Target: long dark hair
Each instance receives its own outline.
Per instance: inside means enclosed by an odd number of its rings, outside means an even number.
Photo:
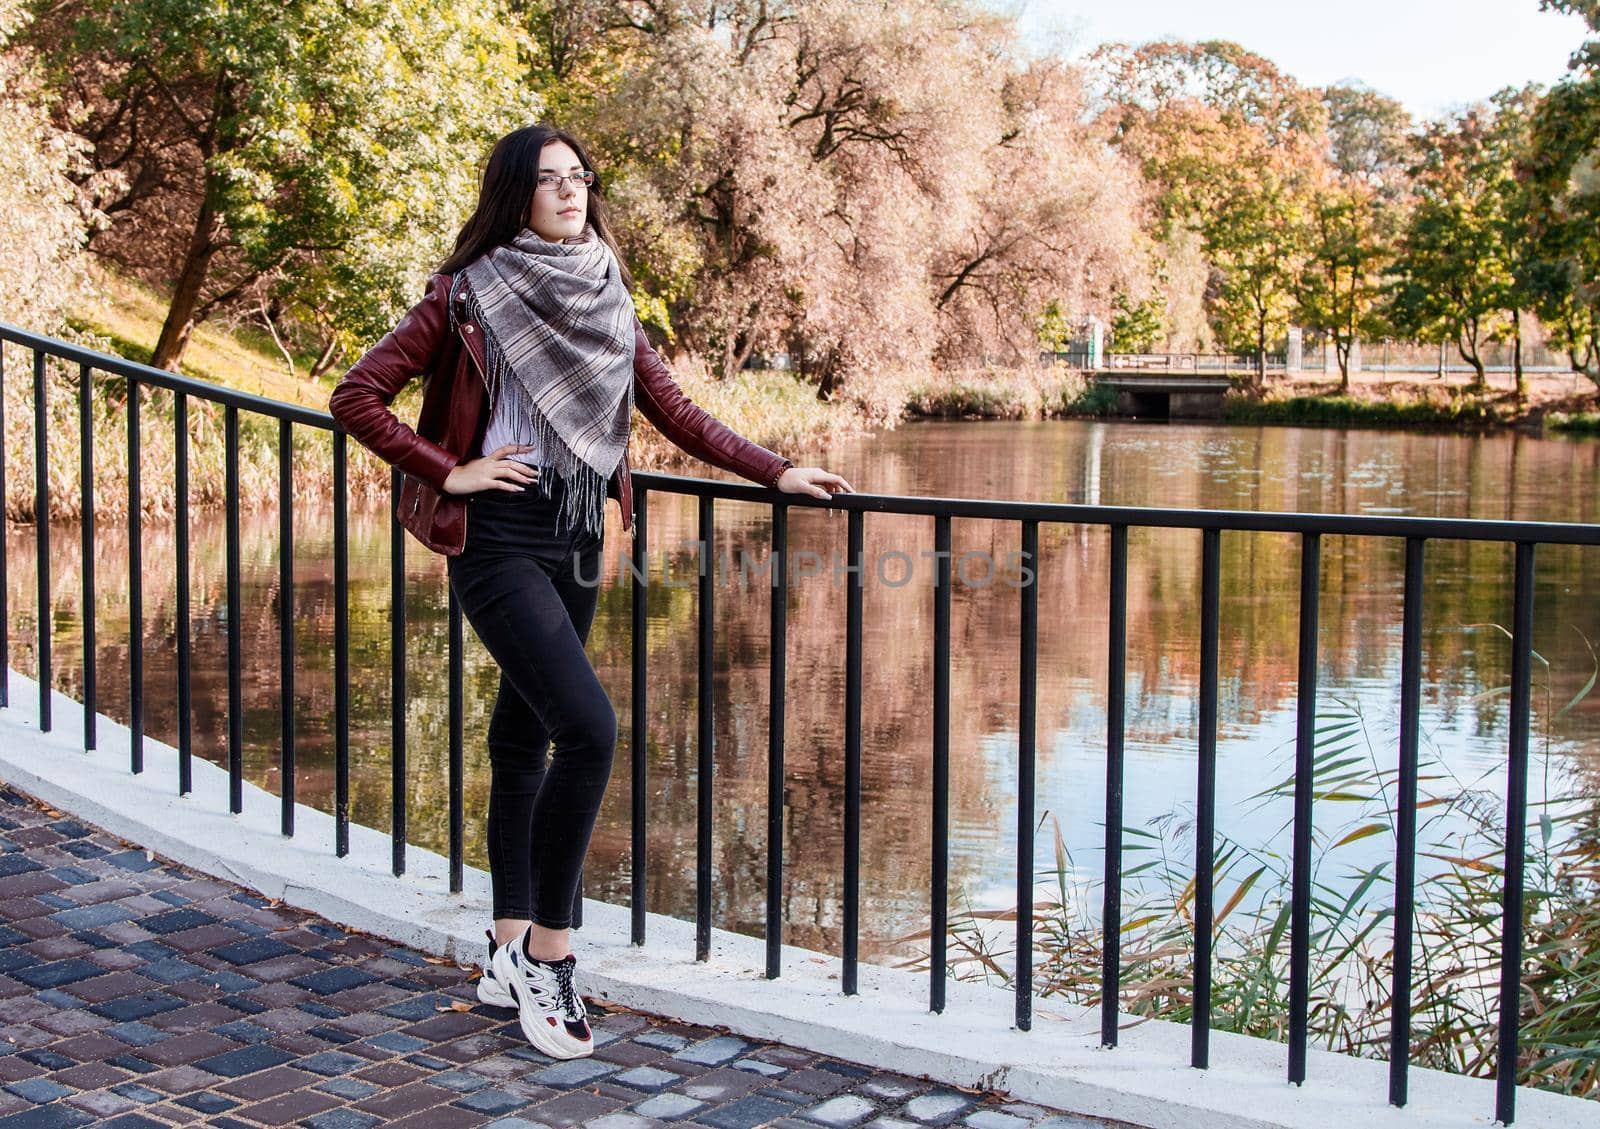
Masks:
[[[487,157],[482,171],[478,205],[459,233],[452,253],[435,269],[442,273],[454,273],[494,247],[509,243],[526,225],[544,147],[558,140],[573,148],[583,168],[596,173],[587,195],[587,221],[615,254],[624,284],[631,290],[633,282],[610,227],[603,198],[603,180],[580,141],[567,131],[548,124],[536,124],[517,129],[499,139]]]

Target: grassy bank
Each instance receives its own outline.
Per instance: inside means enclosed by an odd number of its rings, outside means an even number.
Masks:
[[[1270,390],[1261,398],[1238,391],[1226,397],[1223,420],[1235,424],[1417,429],[1486,430],[1516,425],[1540,415],[1540,409],[1521,405],[1502,389],[1479,395],[1464,391],[1464,386],[1392,384],[1365,394],[1307,393],[1301,388]],[[1116,404],[1115,393],[1088,382],[1081,372],[1060,365],[1027,369],[997,369],[938,374],[910,385],[905,400],[905,415],[910,418],[1019,419],[1062,418],[1096,418],[1110,415]],[[1551,412],[1543,417],[1548,428],[1574,434],[1600,434],[1600,412]]]
[[[231,329],[204,323],[195,330],[181,366],[183,374],[278,400],[318,407],[325,405],[331,380],[312,380],[306,377],[314,357],[295,355],[295,375],[291,375],[287,361],[264,329],[246,324]],[[93,280],[100,297],[93,307],[73,311],[69,323],[78,333],[101,342],[96,347],[148,365],[166,313],[166,300],[138,281],[97,269]]]
[[[1600,412],[1580,412],[1576,413],[1553,413],[1546,418],[1546,426],[1553,431],[1576,435],[1600,436]]]
[[[1516,409],[1494,401],[1465,397],[1398,400],[1374,400],[1345,395],[1267,397],[1259,399],[1230,395],[1225,402],[1224,419],[1228,423],[1383,428],[1491,428],[1515,423],[1520,416]]]
[[[1027,368],[970,370],[932,374],[910,383],[905,390],[903,413],[908,418],[1022,419],[1057,418],[1093,418],[1109,414],[1116,404],[1115,394],[1088,381],[1081,371],[1060,364]]]

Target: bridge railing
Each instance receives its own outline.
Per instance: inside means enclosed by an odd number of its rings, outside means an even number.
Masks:
[[[1106,353],[1094,364],[1087,346],[1071,344],[1067,349],[1044,354],[1045,359],[1063,361],[1072,366],[1110,371],[1126,371],[1178,376],[1205,373],[1247,373],[1257,371],[1260,366],[1258,353],[1228,354],[1184,353]],[[1287,371],[1286,354],[1269,352],[1265,359],[1265,371],[1281,373]]]
[[[1261,363],[1257,354],[1149,353],[1107,353],[1103,366],[1109,370],[1124,370],[1175,375],[1209,373],[1254,372]],[[1286,363],[1283,354],[1268,354],[1265,360],[1266,371],[1285,371]]]
[[[1121,959],[1128,538],[1132,528],[1178,528],[1202,533],[1199,730],[1195,776],[1196,814],[1192,1066],[1209,1065],[1213,955],[1221,537],[1239,531],[1294,535],[1300,542],[1298,686],[1292,840],[1287,1079],[1306,1082],[1313,859],[1312,827],[1319,586],[1323,536],[1395,538],[1405,545],[1389,1087],[1389,1102],[1405,1105],[1410,1056],[1424,567],[1430,541],[1496,542],[1514,547],[1511,679],[1495,1118],[1509,1125],[1515,1113],[1528,775],[1535,559],[1538,545],[1600,546],[1600,526],[1481,520],[1195,510],[854,494],[819,500],[743,484],[639,472],[634,500],[635,561],[649,552],[649,499],[655,493],[695,497],[701,545],[712,545],[718,500],[770,506],[774,591],[787,587],[788,515],[795,506],[846,509],[849,577],[845,623],[842,993],[857,993],[860,908],[864,530],[868,515],[916,515],[933,518],[933,670],[929,1009],[943,1012],[947,974],[951,670],[952,523],[970,519],[1011,522],[1031,581],[1021,586],[1015,673],[1019,688],[1016,842],[1032,843],[1035,814],[1039,528],[1047,523],[1099,526],[1109,539],[1108,693],[1100,1037],[1107,1048],[1118,1044]],[[190,791],[191,732],[187,410],[191,399],[220,405],[225,415],[229,810],[241,811],[244,722],[240,625],[239,418],[245,412],[278,421],[278,452],[281,829],[294,835],[296,733],[292,454],[295,427],[333,432],[329,483],[334,519],[335,852],[349,851],[348,440],[329,415],[166,372],[1,324],[0,339],[32,352],[36,516],[50,515],[47,357],[78,364],[84,608],[94,607],[95,504],[90,409],[98,377],[115,377],[174,397],[178,793]],[[715,571],[702,560],[698,588],[696,958],[708,959],[711,938]],[[781,976],[787,601],[770,600],[766,976]],[[634,944],[646,943],[648,586],[637,568],[632,580],[632,688],[631,934]],[[130,770],[143,772],[141,432],[138,395],[127,400]],[[391,509],[392,870],[405,871],[406,653],[404,535]],[[449,604],[449,888],[463,889],[463,619],[452,595]],[[1020,850],[1016,861],[1015,1026],[1032,1027],[1035,908],[1032,852]],[[52,617],[37,616],[39,722],[51,729]],[[83,616],[84,747],[95,747],[94,616]],[[0,708],[10,703],[5,540],[0,540]],[[35,522],[39,608],[50,607],[50,522]],[[391,473],[391,504],[398,498],[401,474]],[[0,497],[5,491],[5,457],[0,450]]]

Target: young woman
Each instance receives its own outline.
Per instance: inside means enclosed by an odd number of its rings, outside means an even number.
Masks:
[[[406,473],[397,516],[420,541],[447,557],[447,575],[465,616],[501,670],[487,737],[492,778],[486,828],[494,917],[479,998],[516,1009],[528,1041],[552,1058],[582,1057],[594,1048],[568,944],[580,871],[610,772],[617,733],[615,712],[584,650],[597,602],[606,496],[618,498],[625,532],[632,533],[632,488],[625,452],[634,405],[673,442],[698,458],[780,491],[824,498],[854,489],[843,478],[818,467],[801,467],[737,434],[686,399],[648,342],[633,309],[630,282],[608,225],[597,175],[581,143],[563,130],[537,125],[516,130],[495,143],[484,169],[477,207],[420,302],[345,374],[330,397],[330,412],[347,432]],[[418,426],[409,428],[388,408],[398,390],[417,374],[426,376]]]

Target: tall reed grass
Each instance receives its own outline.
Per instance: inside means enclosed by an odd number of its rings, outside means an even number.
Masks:
[[[129,386],[123,377],[96,371],[89,405],[95,513],[102,518],[126,517],[128,496]],[[33,522],[36,516],[34,373],[30,354],[16,346],[6,345],[4,377],[6,487],[3,514],[8,521]],[[51,516],[62,519],[81,517],[79,368],[54,358],[46,358],[47,475]],[[146,517],[169,516],[175,505],[175,396],[166,390],[139,385],[141,510]],[[190,397],[188,408],[189,501],[196,509],[223,503],[226,467],[223,407]],[[241,411],[239,431],[240,497],[245,508],[276,503],[278,484],[278,421]],[[322,500],[331,496],[331,433],[298,426],[293,428],[293,487],[296,498]],[[351,442],[350,487],[353,496],[389,489],[389,467]],[[421,391],[414,385],[404,390],[394,405],[403,418],[415,418]]]
[[[1310,1037],[1325,1049],[1359,1056],[1388,1058],[1393,944],[1396,733],[1371,724],[1355,704],[1339,702],[1318,715],[1313,791],[1317,815],[1311,912]],[[1489,778],[1463,782],[1431,756],[1420,767],[1412,1019],[1412,1063],[1468,1075],[1494,1074],[1505,831],[1503,801]],[[1580,776],[1557,798],[1534,805],[1528,823],[1519,1082],[1573,1095],[1600,1095],[1600,796]],[[1216,853],[1212,1028],[1281,1041],[1287,1037],[1289,1014],[1290,859],[1270,844],[1245,843],[1219,833]],[[1193,1015],[1194,912],[1193,826],[1188,813],[1173,813],[1149,827],[1125,827],[1119,1008],[1133,1023],[1156,1018],[1188,1023]],[[1055,816],[1047,813],[1038,826],[1053,842],[1054,862],[1036,893],[1034,986],[1042,1007],[1052,999],[1092,1008],[1101,1004],[1100,880],[1081,880]],[[953,913],[949,931],[952,977],[1011,983],[1015,910],[967,908]],[[1548,726],[1583,701],[1595,688],[1595,676],[1560,710],[1547,700],[1542,758],[1532,771],[1555,772]],[[1256,794],[1257,804],[1286,803],[1293,794],[1293,772]],[[1371,863],[1373,840],[1389,843],[1386,861]],[[928,940],[925,930],[895,941],[916,946]],[[927,955],[918,955],[905,966],[927,969]]]

